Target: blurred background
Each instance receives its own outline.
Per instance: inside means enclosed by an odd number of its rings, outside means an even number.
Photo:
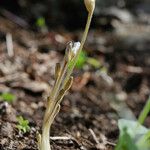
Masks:
[[[59,135],[70,134],[79,140],[74,144],[53,141],[53,149],[63,149],[62,146],[67,149],[74,150],[81,144],[89,149],[94,149],[96,144],[92,140],[91,135],[88,129],[92,128],[100,141],[104,139],[113,143],[116,143],[118,135],[117,119],[122,118],[133,119],[137,118],[145,103],[150,93],[150,0],[96,0],[96,6],[89,34],[86,43],[80,56],[73,74],[74,78],[74,82],[72,87],[62,104],[61,112],[56,118],[52,131],[52,135]],[[13,145],[14,150],[21,145],[23,149],[37,149],[35,141],[36,130],[39,130],[42,123],[42,118],[45,108],[45,101],[48,94],[54,83],[54,72],[55,64],[62,61],[65,52],[66,44],[70,41],[80,41],[86,21],[87,15],[83,0],[0,0],[0,139],[5,139],[0,144],[0,149],[7,148]],[[32,128],[29,134],[22,136],[15,130],[16,118],[19,114],[28,119]],[[148,117],[145,123],[146,127],[150,127],[150,117]],[[113,144],[106,144],[110,146],[109,150],[114,149]]]
[[[28,23],[30,28],[36,28],[37,22],[40,18],[44,19],[48,29],[54,29],[63,27],[68,30],[75,30],[79,29],[84,26],[85,20],[87,15],[83,4],[83,0],[61,0],[57,1],[53,0],[42,0],[44,1],[36,0],[1,0],[0,2],[1,14],[2,15],[6,16],[7,15],[6,11],[21,18],[22,19],[27,23],[24,24],[26,27]],[[149,0],[106,0],[108,1],[102,0],[97,0],[96,3],[96,7],[95,16],[92,23],[93,27],[97,27],[99,28],[103,27],[108,30],[111,25],[111,21],[116,19],[121,21],[124,22],[130,22],[134,20],[139,22],[143,22],[149,24],[149,15],[150,11],[149,4]]]

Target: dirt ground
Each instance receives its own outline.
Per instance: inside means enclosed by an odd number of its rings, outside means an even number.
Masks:
[[[51,141],[52,149],[57,150],[113,150],[118,138],[119,133],[117,125],[117,120],[120,118],[133,118],[138,116],[145,103],[150,91],[150,60],[149,43],[145,40],[139,47],[136,41],[131,45],[126,42],[126,39],[142,30],[142,33],[146,33],[146,27],[141,26],[133,31],[131,26],[123,28],[131,28],[132,33],[126,33],[126,38],[120,34],[118,35],[114,32],[103,32],[99,30],[91,30],[84,48],[87,52],[88,56],[95,58],[100,62],[101,66],[102,67],[96,68],[86,64],[81,70],[76,68],[73,75],[74,77],[74,82],[70,91],[65,97],[61,105],[61,110],[54,122],[51,131]],[[61,62],[64,55],[66,43],[71,40],[80,40],[82,32],[76,32],[72,33],[64,31],[51,31],[45,34],[39,33],[24,29],[6,19],[1,17],[0,20],[0,93],[7,92],[13,93],[16,97],[16,100],[11,103],[0,101],[0,150],[37,150],[36,132],[41,130],[42,120],[44,113],[47,95],[50,93],[54,80],[54,67],[57,62]],[[23,134],[16,129],[17,121],[16,116],[22,116],[29,120],[29,124],[32,129],[28,132]],[[10,55],[6,46],[6,36],[11,33],[13,41],[13,54]],[[145,123],[146,127],[150,127],[150,117],[148,117]],[[107,70],[107,73],[103,72],[103,69]],[[60,139],[63,137],[67,137],[67,139]]]

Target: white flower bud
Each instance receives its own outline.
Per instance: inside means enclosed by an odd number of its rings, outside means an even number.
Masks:
[[[94,9],[95,7],[95,0],[84,0],[84,1],[86,8],[90,14]]]
[[[78,50],[79,50],[81,44],[79,43],[81,42],[69,42],[67,45],[66,52],[65,56],[66,54],[66,60],[68,61],[72,60],[72,58],[76,55]]]
[[[79,49],[81,44],[79,43],[81,42],[76,42],[74,43],[73,44],[72,51],[74,54],[75,56],[76,54]]]

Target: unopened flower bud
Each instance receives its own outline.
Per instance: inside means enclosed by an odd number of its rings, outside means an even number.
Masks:
[[[68,61],[72,60],[75,55],[76,55],[78,50],[79,50],[80,46],[80,42],[70,42],[67,44],[66,53],[66,60]]]
[[[84,0],[85,5],[87,10],[88,10],[89,13],[93,12],[93,11],[95,7],[95,0]]]
[[[81,44],[79,43],[81,42],[76,42],[73,44],[72,51],[75,56],[76,54],[79,49]]]

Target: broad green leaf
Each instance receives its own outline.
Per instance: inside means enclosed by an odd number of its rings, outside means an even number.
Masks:
[[[136,136],[141,136],[147,133],[148,131],[149,130],[145,127],[141,125],[136,121],[134,121],[123,119],[119,119],[118,124],[121,136],[123,133],[123,129],[126,128],[127,128],[127,131],[129,135],[133,138]]]
[[[132,141],[138,150],[149,150],[150,148],[150,130],[140,124],[139,123],[138,121],[134,121],[122,119],[121,118],[118,122],[119,129],[120,131],[120,135],[118,143],[116,148],[120,147],[119,146],[119,145],[126,144],[126,149],[114,149],[117,150],[133,150],[131,149],[127,149],[127,145],[129,145],[129,140],[128,142],[129,138],[128,140],[127,138],[125,143],[122,141],[124,141],[126,136],[125,131],[126,128],[126,131],[132,140]],[[130,142],[131,144],[131,141]]]
[[[122,131],[122,134],[120,134],[118,143],[115,149],[116,150],[138,150],[138,149],[133,140],[131,136],[128,134],[127,129],[128,128],[124,128]]]
[[[138,145],[139,150],[150,150],[150,129],[146,134],[141,137],[137,142],[137,147]]]

